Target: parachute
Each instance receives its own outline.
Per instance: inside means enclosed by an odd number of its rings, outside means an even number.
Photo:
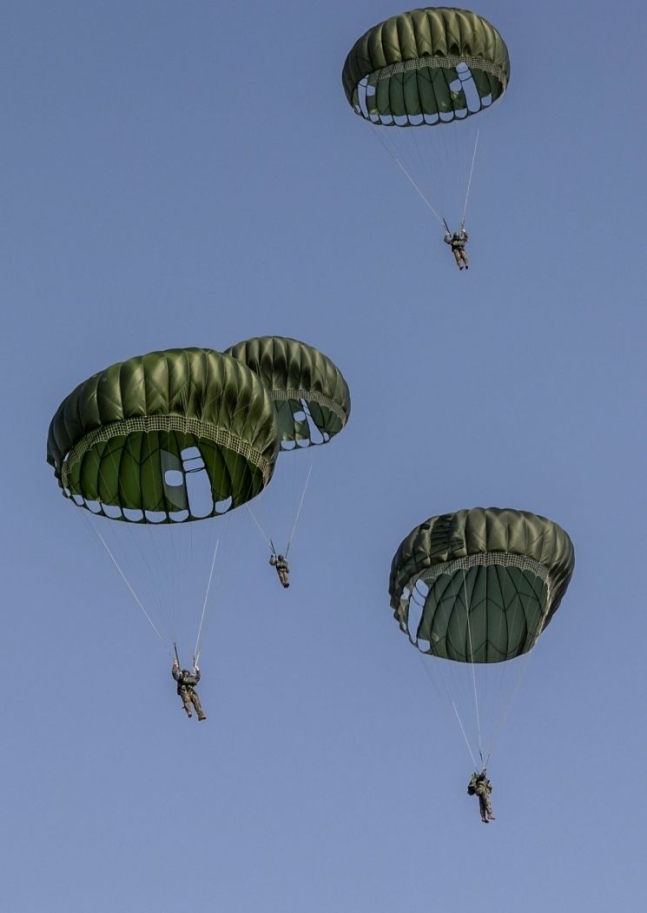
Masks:
[[[162,615],[184,601],[177,591],[177,581],[183,576],[174,556],[195,549],[196,525],[212,536],[215,524],[209,520],[255,498],[271,480],[279,447],[275,410],[269,393],[255,374],[234,358],[208,349],[188,348],[154,352],[115,364],[81,383],[60,405],[49,426],[47,457],[65,497],[100,521],[93,528],[165,647],[175,633],[164,635],[147,602],[140,597],[123,565],[130,563],[134,574],[143,570],[161,606]],[[131,528],[113,536],[115,527]]]
[[[375,126],[375,132],[441,224],[447,227],[447,217],[464,225],[478,139],[478,127],[464,131],[473,121],[473,115],[483,113],[505,92],[511,76],[508,50],[499,32],[483,17],[463,9],[427,7],[399,14],[369,29],[355,44],[347,56],[342,73],[342,81],[347,99],[355,113]]]
[[[115,519],[144,523],[183,521],[221,514],[257,495],[271,479],[278,446],[276,423],[271,398],[256,376],[234,359],[206,349],[188,348],[149,353],[112,366],[83,382],[61,403],[49,427],[47,456],[65,496],[82,506]],[[212,496],[207,511],[193,512],[188,483],[189,474],[200,468],[207,476]],[[184,453],[196,449],[199,455]]]
[[[277,414],[281,449],[286,450],[326,443],[344,428],[350,413],[350,395],[348,386],[340,371],[329,358],[313,347],[294,339],[274,336],[252,338],[237,344],[224,351],[243,363],[258,375],[271,394]]]
[[[270,392],[276,412],[281,451],[306,450],[329,442],[344,429],[350,414],[351,405],[349,388],[341,372],[331,359],[313,347],[295,339],[276,336],[255,337],[228,348],[225,353],[238,359],[256,374]],[[297,468],[294,461],[290,460],[290,478],[278,485],[274,482],[268,497],[275,500],[280,497],[284,501],[297,494],[301,499],[288,514],[292,521],[291,533],[286,530],[287,544],[282,551],[287,556],[310,477],[312,461],[305,474],[303,463]],[[286,518],[286,512],[271,506],[269,523],[275,526],[279,512]],[[271,538],[257,519],[258,525],[273,551],[277,551]],[[284,463],[282,458],[279,462],[278,476]]]
[[[391,605],[401,630],[421,653],[432,657],[436,669],[453,671],[459,663],[468,671],[450,684],[442,681],[474,758],[465,723],[468,714],[461,710],[451,689],[466,686],[466,695],[459,700],[472,708],[479,753],[484,761],[483,709],[477,685],[477,672],[482,672],[483,694],[493,667],[514,665],[514,660],[530,652],[556,612],[568,587],[574,568],[574,549],[568,534],[554,522],[526,511],[492,508],[473,508],[430,518],[414,529],[403,541],[393,557],[389,586]],[[489,752],[493,748],[494,729],[502,723],[500,707],[494,707]]]

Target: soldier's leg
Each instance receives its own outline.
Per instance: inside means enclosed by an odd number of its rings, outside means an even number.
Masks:
[[[188,717],[192,717],[192,711],[190,699],[190,695],[185,691],[182,691],[181,697],[183,704],[184,709]]]
[[[487,793],[484,798],[485,798],[486,809],[486,813],[489,820],[495,820],[495,815],[494,817],[490,798]]]
[[[462,259],[464,263],[466,269],[469,269],[468,258],[465,250],[463,249],[461,252]]]
[[[455,258],[457,266],[461,269],[463,268],[462,264],[461,251],[458,249],[454,249],[453,253],[454,253]]]
[[[478,799],[479,797],[479,809],[482,821],[487,822],[488,820],[486,802],[485,796],[483,794],[479,794]]]
[[[197,712],[198,720],[202,720],[206,719],[199,697],[197,693],[193,692],[191,698],[193,704]]]

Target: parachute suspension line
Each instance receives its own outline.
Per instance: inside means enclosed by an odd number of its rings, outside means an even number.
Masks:
[[[476,769],[476,761],[459,712],[454,700],[452,699],[446,684],[444,684],[444,697],[434,677],[431,673],[428,664],[420,650],[416,650],[417,655],[427,676],[441,699],[445,698],[451,705],[464,740],[467,751],[474,766]],[[433,654],[431,658],[433,662]]]
[[[398,155],[386,144],[378,128],[374,130],[381,143],[388,153],[396,162],[425,204],[429,209],[441,226],[446,226],[446,222],[433,207],[423,192],[405,166]]]
[[[423,655],[430,656],[432,664],[434,661],[434,655],[433,651],[428,652],[421,650],[418,638],[412,638],[410,633],[407,628],[407,634],[412,645],[417,648],[416,652],[428,677],[442,702],[450,706],[453,710],[469,756],[475,769],[477,765],[474,754],[456,700],[448,683],[443,676],[436,677],[432,674],[429,662],[424,659]],[[412,593],[411,598],[417,605],[417,589],[414,587]]]
[[[452,700],[452,707],[456,716],[457,720],[471,759],[475,770],[477,767],[477,763],[475,759],[472,751],[459,714],[455,704]],[[481,754],[480,750],[478,754]]]
[[[474,657],[470,617],[469,597],[467,587],[466,568],[462,569],[463,580],[462,587],[466,613],[467,627],[470,656],[471,658],[470,666],[473,690],[474,706],[477,729],[478,744],[479,754],[482,760],[483,755],[482,734],[481,728],[480,713],[476,680],[475,664],[472,657]]]
[[[130,583],[101,533],[91,523],[90,525],[94,533],[102,544],[117,570],[124,581],[127,587],[165,649],[172,655],[167,642],[159,631]]]
[[[461,230],[464,229],[465,225],[468,202],[471,186],[477,151],[480,132],[480,127],[476,134],[474,148],[472,157],[464,203],[461,220]]]
[[[519,691],[528,668],[529,663],[532,652],[532,649],[525,654],[520,671],[513,689],[488,746],[488,759],[493,753],[497,742],[503,729],[511,710],[515,699]]]
[[[193,658],[194,666],[197,666],[202,647],[202,634],[207,604],[211,588],[216,560],[219,546],[219,540],[217,540],[215,546],[210,571],[207,583],[199,626]]]
[[[311,463],[304,486],[298,507],[289,539],[286,547],[285,556],[286,560],[288,555],[300,516],[311,475],[313,467],[313,463]]]
[[[273,555],[277,554],[273,541],[264,529],[249,505],[250,504],[246,504],[247,509],[249,514],[259,530],[261,534],[269,546]]]

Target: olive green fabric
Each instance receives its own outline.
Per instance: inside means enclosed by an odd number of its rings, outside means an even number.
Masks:
[[[401,627],[417,645],[419,640],[425,643],[424,651],[441,657],[464,662],[497,662],[513,658],[531,649],[559,606],[574,570],[574,550],[570,538],[556,523],[528,512],[494,508],[475,508],[431,518],[413,530],[400,545],[393,559],[389,587],[392,608]],[[409,630],[410,600],[413,591],[413,601],[424,604],[415,635]]]
[[[302,446],[317,443],[325,443],[342,430],[347,421],[351,406],[349,388],[341,372],[329,358],[313,347],[294,339],[275,336],[253,338],[239,343],[226,350],[258,375],[270,392],[275,404],[282,446],[298,443]],[[309,418],[304,415],[304,403],[308,406]],[[320,434],[313,433],[314,425]]]
[[[342,81],[347,98],[356,113],[377,123],[407,126],[424,116],[435,118],[441,123],[472,114],[498,99],[506,89],[510,76],[510,62],[507,48],[499,32],[486,20],[472,12],[455,8],[427,7],[394,16],[368,30],[356,43],[348,55],[342,73]],[[456,68],[460,63],[467,64],[478,93],[478,108],[468,101]],[[365,96],[365,106],[361,102],[358,87],[364,79],[375,92]]]
[[[83,382],[62,402],[50,425],[46,455],[65,494],[81,506],[118,508],[108,516],[146,523],[147,516],[124,515],[121,511],[151,512],[156,522],[198,519],[190,511],[186,478],[193,472],[207,470],[213,501],[210,516],[243,503],[258,494],[271,479],[279,446],[276,416],[271,397],[257,376],[236,359],[207,349],[189,348],[150,353],[113,365]]]

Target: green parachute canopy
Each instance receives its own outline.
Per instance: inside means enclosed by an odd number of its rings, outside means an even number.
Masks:
[[[217,515],[248,501],[260,492],[272,477],[279,445],[275,411],[271,397],[256,374],[234,358],[200,347],[153,352],[113,365],[84,381],[62,402],[50,424],[46,456],[66,497],[97,514],[138,523],[182,522]],[[200,507],[195,509],[196,486],[201,487]]]
[[[496,663],[511,659],[529,651],[556,611],[565,593],[574,569],[574,550],[569,535],[554,522],[528,512],[509,509],[474,508],[433,517],[417,527],[404,539],[393,558],[389,586],[392,609],[401,628],[421,651],[438,657],[465,663]]]
[[[355,43],[344,64],[342,80],[346,96],[355,113],[376,124],[388,126],[436,125],[466,118],[488,107],[504,93],[510,79],[510,62],[507,48],[499,32],[484,18],[468,10],[440,7],[427,7],[399,14],[371,28]]]
[[[351,408],[349,388],[341,372],[329,358],[316,349],[298,340],[276,336],[255,337],[239,343],[226,350],[227,354],[239,360],[258,376],[270,393],[276,409],[281,447],[285,450],[328,442],[345,427]]]

